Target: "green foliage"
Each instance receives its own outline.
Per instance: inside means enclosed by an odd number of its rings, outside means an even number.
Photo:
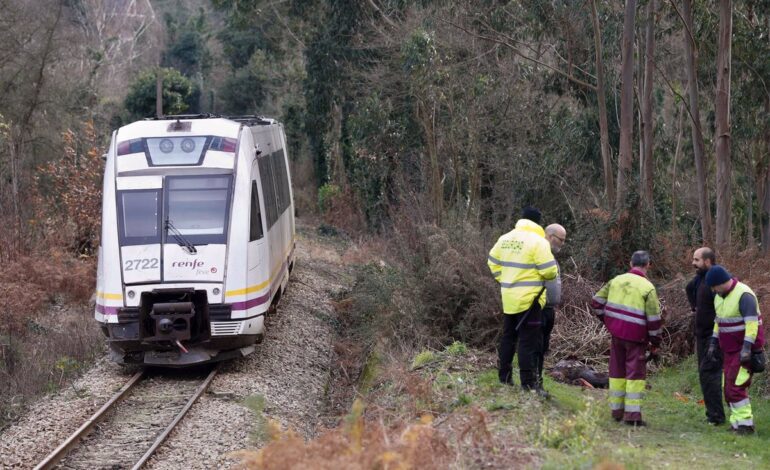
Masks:
[[[446,347],[446,352],[453,356],[463,356],[467,354],[468,350],[467,346],[463,343],[459,341],[454,341],[453,343]]]
[[[209,35],[209,27],[205,10],[201,7],[196,15],[187,17],[186,21],[180,19],[180,14],[178,10],[173,14],[166,12],[164,18],[166,24],[167,38],[166,49],[163,54],[163,65],[178,70],[184,75],[190,78],[201,77],[209,72],[212,62],[212,55],[207,43]]]
[[[431,350],[425,349],[416,355],[413,360],[411,365],[412,369],[420,367],[430,363],[434,361],[436,357],[435,353]]]
[[[339,197],[341,193],[339,186],[330,183],[326,183],[319,188],[318,193],[318,206],[321,212],[324,213],[330,210],[333,206],[335,199]]]
[[[156,105],[156,79],[159,69],[150,69],[140,74],[134,82],[130,85],[129,90],[124,102],[131,120],[135,120],[155,115]],[[193,84],[177,70],[169,68],[161,68],[159,70],[163,80],[162,93],[164,115],[179,114],[189,109],[195,98]]]

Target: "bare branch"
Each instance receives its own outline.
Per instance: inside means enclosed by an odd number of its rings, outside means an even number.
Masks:
[[[572,75],[541,61],[526,55],[520,51],[512,44],[506,41],[490,36],[483,35],[469,30],[464,27],[444,19],[440,20],[445,22],[458,29],[468,34],[477,38],[489,41],[505,46],[517,55],[522,58],[542,66],[562,76],[575,83],[596,92],[596,86],[594,85],[579,79]]]

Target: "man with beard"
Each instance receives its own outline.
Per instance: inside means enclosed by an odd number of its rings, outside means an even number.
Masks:
[[[725,414],[722,399],[722,385],[723,357],[718,345],[710,361],[706,357],[706,352],[713,333],[715,317],[714,294],[706,284],[705,277],[711,267],[717,263],[714,251],[707,247],[702,247],[694,251],[692,263],[697,275],[686,285],[686,293],[694,315],[696,352],[700,385],[704,398],[707,422],[713,425],[719,425],[725,423]]]
[[[557,261],[557,267],[559,271],[556,278],[545,282],[546,292],[546,303],[542,313],[542,323],[543,337],[542,352],[540,358],[539,371],[541,384],[543,371],[544,355],[548,354],[551,334],[555,321],[555,310],[561,303],[562,280],[560,274],[560,268]],[[567,234],[565,228],[559,224],[554,223],[545,227],[545,238],[549,242],[552,254],[555,256],[561,249],[565,243]]]

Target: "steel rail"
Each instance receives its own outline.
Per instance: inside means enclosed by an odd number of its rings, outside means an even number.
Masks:
[[[132,389],[144,376],[144,369],[133,375],[130,380],[81,426],[41,462],[33,470],[47,470],[52,468],[83,438],[88,434],[95,424],[97,424],[112,407],[126,396],[128,391]]]
[[[195,391],[193,395],[188,401],[184,407],[177,415],[174,419],[156,439],[151,446],[140,459],[136,462],[132,468],[132,470],[139,470],[154,453],[157,449],[165,440],[171,432],[181,420],[197,400],[206,390],[217,373],[218,367],[214,367],[203,382]]]

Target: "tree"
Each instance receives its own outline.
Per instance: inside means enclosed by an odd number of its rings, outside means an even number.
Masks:
[[[597,79],[596,86],[596,90],[598,106],[601,147],[605,193],[606,200],[610,202],[614,200],[615,194],[614,181],[612,163],[612,152],[609,140],[609,130],[607,113],[604,62],[602,51],[601,31],[599,19],[595,0],[591,0],[593,31],[595,51],[595,62]]]
[[[682,13],[684,25],[683,38],[685,54],[686,74],[687,74],[689,111],[694,159],[696,170],[696,182],[698,194],[699,211],[701,226],[701,235],[704,243],[712,240],[712,220],[707,181],[707,168],[705,163],[703,131],[702,132],[698,99],[699,89],[697,75],[697,63],[698,59],[695,38],[693,32],[693,17],[691,0],[683,0],[683,8]]]
[[[732,182],[731,142],[730,129],[730,88],[731,66],[732,24],[732,0],[719,0],[719,25],[717,61],[717,78],[715,108],[715,138],[717,173],[716,244],[723,247],[731,242]]]
[[[626,0],[625,6],[622,42],[621,71],[621,95],[619,159],[615,208],[619,212],[624,206],[632,171],[633,157],[633,75],[634,57],[633,53],[636,0]]]
[[[643,204],[649,210],[653,209],[653,181],[654,177],[653,154],[654,149],[653,134],[654,129],[653,114],[653,73],[655,66],[655,0],[648,0],[645,38],[644,73],[641,97],[642,118],[641,123],[642,131],[641,135],[642,149],[640,157],[640,193]]]
[[[163,82],[162,96],[163,104],[163,111],[165,115],[178,114],[187,110],[196,98],[192,83],[177,70],[169,68],[159,68],[142,72],[134,83],[130,85],[129,90],[124,102],[126,109],[130,114],[130,119],[135,120],[155,115],[156,97],[156,87],[157,73],[161,74]]]

